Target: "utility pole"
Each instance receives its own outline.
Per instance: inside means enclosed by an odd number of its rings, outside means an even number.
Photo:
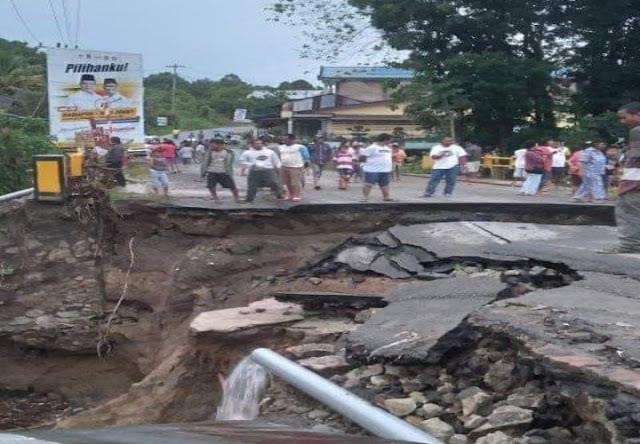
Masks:
[[[172,91],[172,98],[171,111],[172,115],[175,115],[176,90],[177,72],[178,68],[186,68],[186,66],[177,64],[172,64],[174,65],[168,65],[165,67],[169,68],[173,68]]]

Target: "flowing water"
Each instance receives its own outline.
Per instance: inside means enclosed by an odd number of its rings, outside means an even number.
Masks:
[[[254,362],[250,357],[246,357],[237,365],[230,376],[223,385],[223,400],[222,405],[217,409],[216,420],[221,421],[247,421],[257,419],[259,412],[259,403],[263,392],[266,387],[268,379],[268,374],[265,368]]]

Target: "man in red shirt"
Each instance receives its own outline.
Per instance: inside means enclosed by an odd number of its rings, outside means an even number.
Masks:
[[[543,154],[544,158],[544,170],[545,170],[540,187],[540,191],[545,191],[547,185],[550,181],[552,172],[553,158],[554,151],[556,146],[557,146],[557,142],[550,138],[548,138],[541,141],[537,148]]]
[[[178,148],[173,141],[165,138],[162,143],[159,147],[161,150],[169,171],[169,172],[176,173],[180,172],[178,168],[177,161],[177,154]]]

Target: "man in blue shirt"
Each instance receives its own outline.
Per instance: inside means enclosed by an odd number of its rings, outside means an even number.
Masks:
[[[582,202],[590,195],[589,199],[593,199],[597,201],[604,200],[607,198],[602,178],[606,172],[607,159],[605,154],[593,146],[589,146],[582,152],[581,159],[581,174],[583,181],[581,185],[574,196],[574,201]]]

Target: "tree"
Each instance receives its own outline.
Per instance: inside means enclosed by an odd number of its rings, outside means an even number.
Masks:
[[[316,89],[312,84],[305,80],[299,79],[291,82],[285,81],[281,83],[277,88],[277,90],[285,91],[294,90],[311,90]]]
[[[25,116],[42,117],[47,117],[46,99],[45,56],[35,48],[31,48],[25,43],[0,39],[0,95],[15,100],[15,104],[10,111],[16,114]]]

